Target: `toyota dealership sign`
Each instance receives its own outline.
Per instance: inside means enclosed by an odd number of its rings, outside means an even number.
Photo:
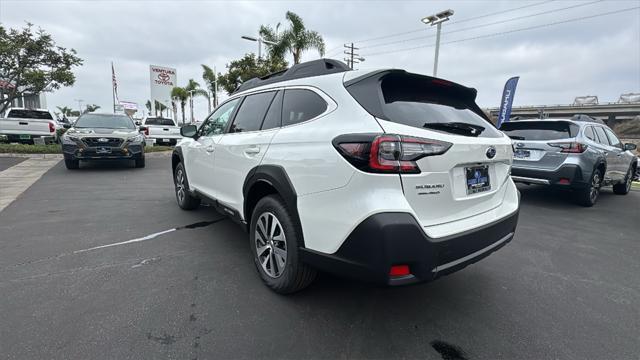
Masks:
[[[168,105],[171,100],[171,92],[174,87],[177,86],[177,80],[176,69],[165,67],[150,65],[150,89],[151,97],[150,95],[152,105],[155,109],[155,104],[154,99],[165,105]]]

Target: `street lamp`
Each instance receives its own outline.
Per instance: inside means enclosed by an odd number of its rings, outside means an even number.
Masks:
[[[193,124],[194,120],[193,105],[193,94],[194,90],[189,90],[190,100],[190,124]]]
[[[435,77],[437,76],[437,72],[439,49],[440,41],[441,27],[442,23],[449,20],[449,18],[454,15],[454,10],[449,9],[439,13],[422,18],[421,21],[425,24],[432,26],[437,24],[437,35],[436,40],[435,55],[433,75]]]
[[[268,44],[271,45],[277,45],[277,43],[272,41],[266,40],[259,36],[258,37],[242,36],[240,38],[251,41],[258,42],[258,59],[261,59],[261,49],[262,43]]]
[[[79,99],[75,99],[73,100],[78,102],[79,110],[79,115],[82,115],[82,102],[85,100]]]

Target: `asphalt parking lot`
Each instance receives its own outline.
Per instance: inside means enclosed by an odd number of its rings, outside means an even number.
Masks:
[[[639,359],[640,342],[640,191],[619,197],[606,188],[594,208],[582,208],[568,201],[568,195],[536,187],[521,186],[522,206],[516,238],[500,251],[460,272],[428,284],[395,288],[383,288],[322,275],[310,288],[292,296],[277,295],[262,285],[253,265],[245,232],[208,206],[193,212],[184,212],[175,205],[169,158],[150,158],[145,169],[123,168],[111,163],[69,172],[61,161],[0,214],[0,357],[10,359],[98,359],[329,358],[508,359]]]

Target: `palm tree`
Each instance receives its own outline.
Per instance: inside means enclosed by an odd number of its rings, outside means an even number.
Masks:
[[[187,101],[189,97],[189,93],[185,88],[179,87],[174,87],[171,92],[171,97],[177,101],[181,102],[180,103],[182,115],[182,124],[185,125],[185,109],[186,101]]]
[[[56,108],[60,111],[63,116],[71,116],[70,114],[72,110],[72,109],[66,106],[62,107],[58,106]]]
[[[323,56],[325,51],[325,45],[322,37],[317,31],[307,30],[300,16],[288,10],[285,17],[289,22],[290,27],[279,35],[278,31],[280,24],[276,26],[275,30],[268,26],[261,26],[259,32],[261,36],[265,39],[276,43],[276,45],[268,45],[270,56],[276,58],[283,57],[287,49],[292,55],[294,60],[294,64],[300,63],[302,53],[310,49],[317,49],[320,55]]]
[[[152,105],[151,101],[149,100],[148,99],[146,103],[145,104],[146,109],[147,107],[148,115],[151,115]]]
[[[216,89],[217,75],[213,69],[206,65],[202,64],[203,72],[202,77],[205,82],[207,88],[212,95],[213,105],[214,109],[217,105],[217,98]],[[208,101],[208,112],[211,113],[211,101]]]
[[[101,106],[94,104],[87,104],[83,113],[88,113],[93,112],[99,109]]]

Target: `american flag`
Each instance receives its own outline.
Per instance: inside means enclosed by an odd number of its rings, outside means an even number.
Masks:
[[[117,83],[113,62],[111,63],[112,67],[112,81],[113,89],[115,96],[116,99],[118,99],[117,88]]]

